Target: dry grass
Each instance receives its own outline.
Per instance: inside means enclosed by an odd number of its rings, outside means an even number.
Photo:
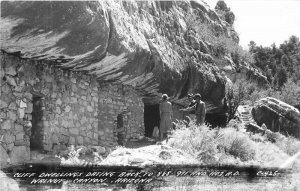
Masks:
[[[192,122],[187,129],[183,122],[179,122],[172,134],[172,137],[168,143],[170,146],[186,152],[198,159],[201,164],[206,164],[245,165],[258,165],[264,167],[278,167],[286,161],[291,156],[300,151],[300,141],[292,137],[286,137],[278,133],[273,133],[275,138],[275,143],[268,141],[268,137],[257,134],[250,134],[239,131],[240,127],[236,127],[236,125],[241,126],[241,124],[236,124],[235,127],[229,127],[221,129],[211,129],[205,125],[198,127]]]
[[[295,138],[291,136],[285,137],[287,136],[280,135],[282,136],[276,136],[275,141],[275,145],[278,147],[287,154],[291,156],[295,154],[300,151],[300,141]]]
[[[214,163],[216,159],[215,157],[217,150],[217,140],[216,136],[215,131],[209,130],[209,127],[208,127],[204,125],[198,128],[197,126],[193,124],[189,128],[185,128],[185,125],[181,124],[177,124],[177,129],[173,132],[172,137],[169,141],[168,144],[172,147],[186,152],[192,155],[201,161],[206,164],[213,163]]]
[[[255,155],[255,148],[253,142],[249,137],[249,136],[232,128],[224,128],[226,129],[221,129],[220,132],[223,136],[223,138],[219,144],[224,148],[227,153],[233,156],[238,158],[242,161],[244,161],[253,160]]]
[[[177,157],[169,159],[181,161],[180,157],[173,153],[172,150],[184,153],[190,156],[194,164],[199,160],[199,164],[212,165],[258,165],[264,167],[278,167],[295,154],[300,151],[300,141],[292,137],[286,137],[278,133],[274,133],[273,137],[274,143],[269,141],[269,137],[266,135],[263,136],[259,134],[250,134],[239,131],[242,127],[240,123],[226,128],[212,129],[206,125],[196,126],[194,121],[192,121],[187,128],[184,122],[180,121],[176,124],[176,128],[172,133],[171,137],[166,145],[170,145],[168,153]],[[93,153],[88,156],[93,157],[89,160],[85,160],[86,158],[82,157],[82,153],[87,153],[87,151],[83,151],[82,148],[76,149],[73,147],[69,147],[69,153],[64,157],[60,157],[64,165],[79,165],[86,164],[88,162],[95,164],[102,164],[103,160],[97,153]],[[153,158],[153,162],[158,157],[159,153],[156,147],[159,145],[151,145],[153,146],[139,148],[136,152],[141,154],[148,159]],[[129,149],[120,147],[115,150],[116,153],[126,151]],[[114,164],[121,164],[122,162],[119,158],[115,158],[116,161],[112,162]],[[139,158],[137,154],[131,153],[132,157]],[[187,164],[189,160],[183,159]],[[156,152],[149,151],[153,148]],[[133,152],[135,150],[129,150]],[[170,160],[166,160],[165,163]],[[140,158],[143,159],[142,155]]]
[[[173,150],[180,153],[185,153],[185,156],[191,155],[192,159],[197,159],[200,164],[227,165],[236,165],[240,166],[253,165],[258,165],[264,167],[279,167],[284,163],[295,153],[300,149],[299,145],[299,141],[291,137],[275,136],[275,143],[268,141],[268,137],[257,134],[249,134],[239,131],[239,124],[235,124],[235,127],[229,127],[221,129],[211,129],[206,125],[198,127],[192,121],[187,129],[183,122],[179,121],[170,139],[167,144],[175,149]],[[298,181],[300,176],[299,171],[295,172],[291,176],[281,180],[262,179],[255,182],[248,182],[243,179],[235,179],[211,178],[206,176],[192,177],[181,177],[169,176],[165,177],[163,182],[155,182],[148,184],[142,189],[135,185],[127,185],[124,190],[181,190],[259,190],[299,190],[300,182]],[[179,160],[178,156],[171,152],[172,148],[170,148],[166,145],[151,145],[153,146],[144,147],[137,149],[140,154],[142,159],[149,159],[158,155],[160,147],[169,152],[174,157],[165,161],[169,164],[171,164],[170,160]],[[68,156],[64,162],[70,164],[81,164],[80,155],[83,149],[76,149],[72,147]],[[128,148],[119,147],[111,154],[111,158],[117,160],[109,162],[115,164],[119,161],[116,156],[123,156],[128,152]],[[115,190],[112,188],[100,188],[95,185],[84,185],[83,189],[89,190],[101,190],[108,189]],[[63,184],[68,186],[64,190],[68,190],[71,188],[81,188],[79,184]],[[137,156],[138,155],[130,151],[131,155]],[[152,152],[148,149],[153,147]]]
[[[172,147],[182,150],[196,157],[201,163],[206,164],[239,164],[243,161],[249,161],[254,159],[255,153],[255,148],[252,140],[246,135],[240,132],[233,128],[217,129],[210,129],[208,125],[204,125],[197,127],[193,122],[187,129],[183,123],[177,123],[177,129],[173,132],[172,137],[168,143]]]
[[[73,166],[75,165],[82,166],[94,164],[99,164],[101,163],[103,159],[97,152],[93,152],[88,149],[89,148],[83,147],[75,148],[74,145],[72,145],[68,148],[68,152],[66,156],[56,156],[56,157],[61,159],[61,164],[64,165],[68,166],[69,165]]]

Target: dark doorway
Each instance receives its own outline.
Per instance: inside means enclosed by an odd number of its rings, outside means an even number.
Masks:
[[[124,143],[125,136],[124,127],[124,118],[123,114],[118,114],[117,119],[117,141],[118,145],[122,145],[123,147]]]
[[[144,108],[144,118],[145,132],[145,136],[148,137],[152,137],[152,133],[155,126],[159,127],[160,118],[159,109],[159,104],[154,104],[156,105],[145,105]]]
[[[39,96],[34,96],[33,99],[32,104],[33,102],[32,121],[32,126],[30,140],[30,149],[33,150],[42,150],[43,146],[42,142],[43,136],[43,132],[42,134],[43,128],[43,98]]]
[[[225,114],[211,113],[207,113],[205,119],[206,123],[210,124],[212,128],[221,127],[225,127],[226,125],[227,120],[227,116]]]

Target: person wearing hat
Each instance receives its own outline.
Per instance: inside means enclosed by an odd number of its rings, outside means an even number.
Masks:
[[[188,96],[188,101],[191,103],[187,106],[190,107],[191,107],[196,104],[196,102],[194,98],[194,95],[192,94],[188,94],[187,98]]]
[[[164,137],[168,137],[167,136],[166,134],[171,130],[172,126],[172,119],[173,115],[172,108],[172,104],[168,101],[168,97],[169,98],[167,94],[163,94],[162,97],[162,101],[159,106],[160,116],[160,140],[162,141]]]
[[[196,104],[196,100],[194,99],[194,95],[192,94],[188,94],[188,101],[190,102],[188,106],[189,107],[191,107],[195,105]],[[188,124],[189,124],[191,120],[192,120],[192,121],[196,119],[195,112],[195,110],[188,112],[188,115],[186,115],[190,118],[187,118],[187,120]]]
[[[196,125],[200,125],[204,124],[205,117],[206,113],[205,103],[201,101],[201,95],[199,94],[195,94],[194,97],[195,100],[195,104],[194,105],[184,109],[180,109],[180,111],[190,111],[188,112],[194,111],[196,116]]]

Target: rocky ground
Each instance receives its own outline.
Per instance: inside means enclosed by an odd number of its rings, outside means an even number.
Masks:
[[[279,178],[274,177],[262,178],[257,178],[250,181],[242,176],[228,178],[220,177],[199,176],[197,177],[185,176],[179,177],[172,175],[158,179],[146,185],[128,184],[76,184],[66,180],[62,185],[57,186],[33,185],[22,185],[18,179],[11,179],[5,174],[1,172],[1,187],[5,190],[38,190],[42,189],[53,190],[78,190],[82,189],[89,190],[172,190],[197,190],[201,189],[208,190],[288,190],[298,191],[300,187],[300,152],[291,157],[287,155],[273,156],[273,145],[269,145],[270,152],[264,152],[266,145],[262,143],[258,143],[261,147],[262,152],[256,155],[269,155],[270,163],[268,166],[278,167],[284,169],[291,169],[289,173]],[[105,157],[106,150],[99,147],[90,148],[84,147],[72,147],[64,153],[60,153],[60,156],[54,157],[50,155],[44,155],[32,152],[32,158],[36,159],[29,162],[40,162],[60,164],[64,166],[73,165],[85,165],[95,163],[101,166],[120,166],[121,168],[125,166],[132,166],[148,168],[159,165],[167,166],[178,165],[184,165],[199,164],[199,161],[192,156],[180,150],[170,147],[165,141],[159,142],[149,138],[145,138],[140,140],[132,142],[128,142],[125,147],[118,147],[112,151]]]
[[[68,154],[58,155],[55,159],[61,160],[61,165],[91,165],[93,164],[109,166],[137,166],[142,167],[156,165],[177,165],[198,164],[198,161],[192,156],[180,150],[172,148],[166,144],[166,141],[160,142],[150,138],[143,138],[142,140],[127,142],[126,147],[121,146],[117,148],[111,152],[106,156],[104,156],[102,151],[91,151],[90,148],[84,147],[71,148]]]
[[[166,145],[149,145],[149,146],[133,149],[124,148],[120,148],[112,152],[107,158],[103,160],[101,164],[106,165],[130,165],[145,166],[161,164],[168,165],[196,164],[199,162],[191,156],[179,150],[170,147]]]
[[[195,177],[187,176],[178,177],[173,175],[158,179],[146,185],[128,184],[118,184],[114,185],[102,184],[76,184],[69,181],[64,181],[62,185],[58,186],[52,185],[22,185],[19,181],[9,178],[3,173],[1,171],[1,187],[5,190],[38,190],[45,189],[54,191],[55,190],[109,190],[113,191],[118,190],[185,190],[234,190],[265,190],[263,191],[286,190],[297,191],[300,187],[300,175],[299,171],[300,161],[300,151],[298,154],[286,161],[286,163],[281,165],[281,166],[294,169],[293,173],[286,174],[280,178],[272,177],[263,178],[263,177],[254,179],[250,181],[241,176],[235,177],[235,178],[200,176]],[[186,164],[197,163],[197,160],[181,151],[172,148],[163,143],[162,145],[150,145],[138,148],[129,148],[119,147],[108,155],[101,163],[102,165],[124,166],[129,165],[142,167],[160,164],[167,165]],[[61,162],[66,165],[66,160]]]

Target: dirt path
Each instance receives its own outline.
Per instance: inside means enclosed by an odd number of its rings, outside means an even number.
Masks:
[[[130,141],[125,144],[125,147],[128,148],[138,148],[147,146],[151,145],[155,145],[158,141],[158,140],[146,137],[145,136],[142,140]]]

